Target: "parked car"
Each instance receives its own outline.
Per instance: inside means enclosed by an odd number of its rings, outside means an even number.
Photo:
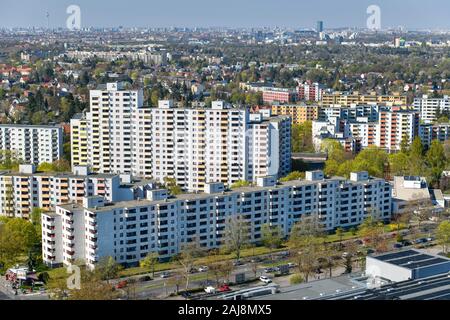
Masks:
[[[209,294],[213,294],[216,293],[216,289],[214,287],[210,286],[209,286],[205,288],[204,291]]]
[[[403,247],[403,244],[401,243],[395,243],[394,245],[393,243],[393,248],[398,249]]]
[[[362,240],[358,239],[353,242],[358,245],[363,245],[364,244]]]
[[[298,264],[292,263],[288,263],[288,267],[291,268],[295,268],[297,265]]]
[[[209,270],[210,269],[206,266],[202,266],[198,268],[198,271],[201,272],[205,272]]]
[[[128,283],[126,280],[124,281],[119,282],[116,286],[117,289],[121,289],[126,287],[128,284]]]
[[[411,246],[412,244],[412,242],[408,240],[406,240],[402,242],[403,244],[403,246]]]
[[[160,277],[164,279],[167,278],[171,277],[170,276],[170,273],[169,272],[165,272],[163,273],[162,273]]]
[[[140,278],[137,280],[140,282],[147,282],[152,280],[153,279],[149,276],[144,276]]]
[[[233,266],[236,266],[234,267],[239,266],[245,265],[244,264],[244,263],[240,261],[235,261],[234,263],[233,261]]]
[[[267,284],[271,283],[272,281],[271,279],[265,276],[262,276],[258,279],[261,281]]]
[[[230,287],[226,284],[224,284],[218,288],[219,292],[227,292],[231,291]]]
[[[266,273],[272,273],[276,272],[276,269],[271,267],[267,268],[265,268],[264,271]]]
[[[196,268],[192,267],[189,271],[190,274],[193,274],[198,272],[198,270]]]

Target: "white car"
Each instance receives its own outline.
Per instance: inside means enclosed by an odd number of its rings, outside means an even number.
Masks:
[[[216,289],[214,287],[210,286],[204,289],[206,293],[211,294],[212,294],[216,293]]]
[[[258,279],[261,281],[267,284],[271,283],[272,281],[271,279],[265,276],[262,276]]]
[[[200,272],[204,272],[208,271],[209,268],[206,266],[201,266],[203,267],[199,267],[198,270]]]

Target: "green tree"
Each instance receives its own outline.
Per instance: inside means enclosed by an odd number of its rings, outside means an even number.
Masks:
[[[426,159],[430,169],[431,178],[430,184],[435,185],[439,183],[442,173],[446,166],[447,162],[443,146],[438,140],[434,140],[431,145],[431,146],[426,155]]]
[[[34,226],[36,233],[39,239],[41,236],[41,219],[43,211],[41,208],[38,208],[36,207],[32,209],[31,216],[31,221]]]
[[[143,268],[148,268],[152,270],[152,275],[154,279],[155,273],[155,267],[156,265],[159,261],[159,257],[157,253],[155,252],[150,252],[145,258],[140,261],[140,267]]]
[[[38,165],[40,166],[37,167],[37,171],[44,172],[52,172],[53,170],[53,165],[50,163],[45,162]]]
[[[410,173],[415,176],[421,176],[426,170],[425,160],[423,156],[424,154],[424,147],[420,138],[416,137],[411,145],[410,152],[409,151],[410,169]]]
[[[269,248],[273,261],[273,256],[272,254],[274,249],[280,248],[283,242],[283,232],[280,226],[272,226],[269,224],[264,224],[262,227],[262,241],[265,247]]]
[[[379,148],[375,147],[370,147],[365,149],[358,154],[353,163],[352,168],[354,172],[361,171],[367,171],[371,176],[378,177],[384,177],[385,167],[388,162],[388,157],[387,153],[383,150]]]
[[[437,229],[436,233],[436,237],[443,249],[443,251],[446,255],[448,252],[448,248],[450,245],[450,221],[445,221],[441,222]]]
[[[410,164],[409,157],[406,153],[402,152],[397,153],[389,155],[389,161],[391,174],[395,176],[403,176],[410,175]]]
[[[174,178],[165,177],[164,180],[165,187],[171,194],[171,195],[175,196],[183,193],[183,191],[181,187],[177,185],[176,179]]]
[[[287,176],[280,179],[281,182],[285,182],[297,180],[304,179],[305,177],[305,172],[294,171],[287,175]]]
[[[382,252],[386,250],[386,242],[384,236],[385,233],[384,228],[384,224],[378,219],[376,217],[370,216],[358,227],[358,233],[360,237],[367,239],[371,246],[377,251]]]
[[[115,279],[118,275],[119,271],[123,269],[123,267],[115,261],[113,257],[105,257],[101,259],[100,260],[96,267],[96,271],[101,279],[106,280],[109,284],[109,280]]]
[[[294,225],[291,231],[290,239],[289,240],[291,248],[293,248],[295,260],[299,274],[303,274],[306,283],[309,281],[309,276],[320,266],[319,261],[321,254],[321,248],[323,248],[324,242],[324,236],[323,229],[317,214],[312,214],[314,215],[304,217]]]
[[[314,148],[312,134],[312,121],[307,121],[301,124],[294,124],[292,127],[292,150],[294,153],[305,152],[315,152]]]

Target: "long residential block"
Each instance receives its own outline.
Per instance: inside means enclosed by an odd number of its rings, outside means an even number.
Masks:
[[[338,227],[348,227],[360,225],[367,217],[374,215],[385,220],[390,220],[392,200],[390,184],[382,179],[370,178],[366,172],[352,173],[350,179],[338,178],[325,179],[322,171],[307,172],[306,179],[280,183],[273,177],[258,178],[257,186],[230,190],[225,189],[223,183],[208,183],[203,194],[185,194],[169,198],[167,190],[151,190],[146,193],[146,200],[138,200],[123,202],[108,202],[102,197],[85,198],[82,204],[70,204],[57,206],[55,212],[44,214],[42,219],[43,251],[43,259],[49,265],[53,266],[70,263],[80,259],[90,266],[94,266],[101,258],[111,256],[119,263],[130,266],[135,265],[150,252],[156,252],[161,259],[167,259],[179,253],[184,244],[197,240],[204,249],[218,248],[226,242],[226,229],[231,217],[241,216],[248,224],[251,243],[261,242],[263,225],[279,226],[285,235],[289,235],[293,225],[304,218],[316,214],[324,230],[332,230]]]

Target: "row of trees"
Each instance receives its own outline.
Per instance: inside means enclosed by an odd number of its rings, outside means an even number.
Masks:
[[[322,146],[322,150],[328,153],[328,159],[325,166],[325,174],[332,176],[336,175],[345,177],[349,176],[351,172],[360,171],[368,171],[371,176],[383,178],[390,178],[393,176],[404,176],[408,175],[417,176],[423,176],[427,177],[428,183],[434,187],[439,187],[443,171],[447,168],[449,163],[450,149],[435,139],[427,151],[418,136],[410,146],[406,139],[402,144],[401,151],[397,153],[388,155],[384,150],[376,147],[370,147],[363,150],[355,158],[352,154],[345,151],[338,141],[330,140],[325,140]]]
[[[419,137],[416,137],[410,147],[405,139],[403,142],[400,152],[389,156],[390,171],[392,175],[402,175],[425,176],[429,184],[434,187],[439,188],[443,171],[446,170],[449,164],[450,149],[448,143],[444,144],[447,146],[444,150],[444,145],[437,140],[432,141],[431,145],[427,150]]]

